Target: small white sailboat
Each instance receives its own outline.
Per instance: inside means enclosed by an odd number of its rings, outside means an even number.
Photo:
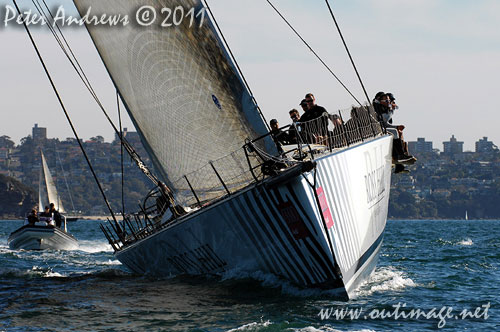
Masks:
[[[9,235],[8,242],[10,249],[39,250],[50,249],[63,250],[73,250],[78,248],[78,242],[74,236],[67,232],[66,218],[61,215],[61,227],[57,227],[54,222],[54,215],[41,217],[38,224],[28,223],[28,219],[24,220],[24,225]],[[41,152],[41,164],[39,182],[39,209],[50,204],[47,202],[53,202],[56,210],[60,212],[64,212],[64,208],[56,188],[45,158],[43,152]]]
[[[468,215],[467,209],[465,212],[465,220],[469,220]]]

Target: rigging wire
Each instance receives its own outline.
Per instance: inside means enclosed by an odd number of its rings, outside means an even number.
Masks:
[[[39,1],[40,0],[32,0],[32,2],[39,13],[44,18],[47,23],[47,26],[53,35],[62,50],[66,56],[84,84],[94,98],[98,98],[89,81],[79,62],[68,43],[58,24],[54,21],[54,17],[51,12],[46,3],[45,0],[42,0],[46,8],[52,19],[52,25],[51,21],[43,9]],[[55,31],[54,26],[57,28],[61,37],[59,37],[58,33]]]
[[[122,215],[126,214],[125,213],[124,192],[124,167],[123,148],[123,144],[121,143],[123,138],[123,134],[121,117],[121,113],[119,99],[119,94],[117,90],[116,92],[116,98],[118,114],[119,123],[120,135],[120,146],[121,154],[120,152],[121,162],[121,195],[122,211]]]
[[[97,176],[91,164],[87,154],[77,133],[57,89],[53,80],[48,70],[36,44],[26,23],[25,19],[22,20],[25,29],[36,52],[40,62],[43,68],[62,109],[76,139],[85,158],[93,176],[100,191],[104,199],[106,205],[111,215],[116,224],[117,220],[115,215],[106,196]],[[12,0],[17,10],[19,16],[23,18],[23,16],[17,4],[16,0]]]
[[[267,2],[283,20],[289,27],[299,38],[309,49],[330,73],[341,85],[361,107],[364,107],[361,103],[345,85],[332,70],[305,40],[289,22],[281,13],[271,2],[270,0],[266,0]]]
[[[74,212],[75,212],[75,208],[71,192],[65,173],[65,172],[62,161],[60,157],[60,155],[57,149],[57,144],[55,141],[55,150],[57,158],[59,161],[60,166],[63,173],[63,176],[66,188],[68,192],[70,199],[73,211]]]
[[[159,186],[163,189],[168,189],[167,191],[163,190],[164,194],[166,195],[173,206],[175,206],[175,200],[170,189],[166,184],[158,179],[149,169],[144,163],[141,158],[130,144],[121,134],[121,129],[119,132],[118,130],[113,122],[110,118],[85,73],[72,49],[54,18],[45,0],[42,0],[48,13],[50,14],[52,21],[49,18],[41,8],[42,8],[38,0],[32,0],[39,13],[44,17],[47,23],[47,26],[52,33],[59,45],[61,49],[66,56],[87,89],[96,102],[115,132],[120,138],[122,145],[139,168],[155,185]],[[55,26],[61,36],[59,37],[53,26]],[[62,37],[64,44],[61,40]]]
[[[52,24],[47,24],[47,25],[58,42],[63,52],[66,56],[89,92],[96,102],[108,121],[110,123],[116,134],[120,136],[120,132],[110,118],[87,77],[76,56],[73,52],[63,33],[59,27],[47,5],[45,0],[42,0],[49,13],[52,18]],[[122,142],[125,148],[133,160],[137,163],[139,167],[153,183],[157,184],[159,180],[149,170],[142,161],[140,157],[124,137]],[[47,22],[51,22],[47,15],[38,8],[35,3],[35,5],[40,14],[44,16]],[[64,46],[60,38],[52,25],[54,25],[58,30],[66,46]],[[37,0],[32,0],[34,3],[39,1]]]
[[[342,41],[352,64],[354,69],[362,88],[369,105],[371,105],[371,102],[364,85],[350,52],[342,33],[331,8],[328,0],[325,0],[329,10],[331,16],[334,22]]]
[[[230,48],[222,31],[220,28],[216,19],[208,4],[207,0],[204,0],[205,5],[209,12],[209,13],[213,20],[217,29],[217,30],[221,36],[226,47],[229,52],[232,59],[236,66],[238,71],[242,78],[246,87],[250,94],[251,98],[252,98],[257,109],[265,124],[268,131],[271,131],[271,128],[270,128],[268,123],[264,116],[262,111],[258,104],[242,71],[237,61],[232,52],[231,48]]]

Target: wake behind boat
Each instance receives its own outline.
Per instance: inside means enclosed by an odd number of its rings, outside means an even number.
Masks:
[[[40,225],[31,224],[26,221],[24,225],[15,231],[11,233],[8,239],[9,248],[15,250],[23,249],[24,250],[44,250],[48,249],[61,250],[74,250],[78,248],[78,242],[74,236],[67,232],[65,220],[63,223],[63,228],[56,227],[52,219],[50,218],[42,218]]]

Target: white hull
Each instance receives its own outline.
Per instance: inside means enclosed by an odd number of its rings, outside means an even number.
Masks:
[[[47,249],[64,250],[74,250],[78,248],[78,242],[72,235],[56,227],[50,226],[33,226],[25,225],[12,233],[9,237],[8,241],[10,249],[16,250],[20,249],[29,250],[43,250]]]
[[[116,257],[125,265],[135,272],[164,276],[173,276],[181,274],[216,274],[227,270],[258,271],[273,273],[299,285],[338,289],[340,295],[348,296],[363,279],[374,269],[380,249],[386,223],[390,186],[392,140],[390,136],[384,136],[316,159],[317,167],[315,171],[301,173],[293,169],[263,181],[216,203],[179,219],[165,228],[116,252]],[[316,188],[311,187],[316,173]]]

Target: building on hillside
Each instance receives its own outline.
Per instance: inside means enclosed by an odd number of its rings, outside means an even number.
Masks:
[[[1,149],[0,147],[0,159],[8,159],[10,154],[10,149],[2,147]]]
[[[444,189],[438,188],[440,189],[436,189],[432,190],[432,196],[443,198],[448,198],[451,194],[450,190]]]
[[[487,137],[483,137],[483,139],[479,139],[479,140],[475,142],[475,152],[480,153],[484,153],[498,151],[498,147],[493,143],[494,142],[488,141]]]
[[[408,146],[410,153],[414,154],[417,153],[422,153],[433,152],[433,145],[432,141],[425,141],[425,138],[417,138],[417,141],[410,141],[408,142]]]
[[[136,132],[128,131],[126,126],[123,129],[123,136],[128,142],[134,146],[138,146],[136,144],[142,145],[139,134]],[[120,139],[119,140],[119,136],[116,132],[115,134],[115,137],[113,143],[119,143]]]
[[[37,123],[36,122],[34,126],[32,129],[32,137],[35,142],[38,142],[47,139],[47,128],[40,127],[39,128]]]
[[[444,142],[443,143],[443,153],[451,155],[455,154],[459,154],[463,153],[463,146],[464,142],[458,142],[454,135],[450,138],[450,141]]]
[[[1,148],[0,149],[0,169],[7,170],[9,169],[10,159],[9,160],[10,153],[10,149],[3,147]]]

